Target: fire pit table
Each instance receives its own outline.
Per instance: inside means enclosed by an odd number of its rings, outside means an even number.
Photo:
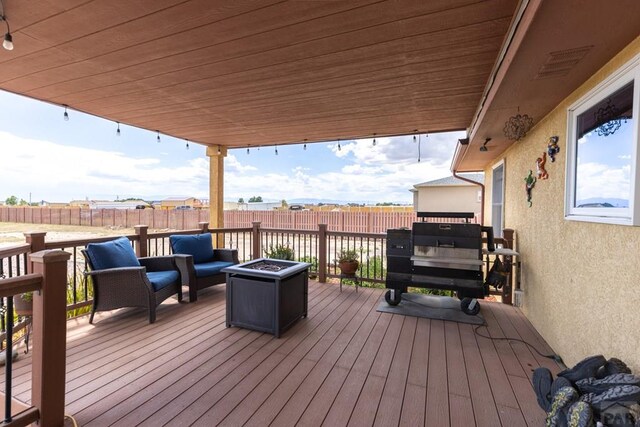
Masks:
[[[308,273],[309,263],[262,258],[248,262],[228,267],[222,270],[226,275],[226,321],[227,327],[236,326],[273,334],[278,338],[281,333],[302,317],[307,317],[308,291]]]

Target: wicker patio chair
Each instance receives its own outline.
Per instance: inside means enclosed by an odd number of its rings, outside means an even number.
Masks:
[[[211,232],[194,235],[171,235],[169,239],[172,251],[176,259],[176,263],[189,288],[189,302],[197,301],[197,291],[226,281],[225,273],[220,272],[224,268],[239,263],[237,249],[213,249]]]
[[[103,243],[90,243],[82,252],[87,262],[89,270],[85,274],[92,277],[94,293],[90,322],[93,323],[95,311],[103,311],[126,307],[140,307],[149,309],[149,323],[154,323],[156,318],[156,307],[170,296],[178,294],[178,301],[182,301],[182,279],[176,265],[174,257],[170,256],[137,258],[127,237],[123,237]]]

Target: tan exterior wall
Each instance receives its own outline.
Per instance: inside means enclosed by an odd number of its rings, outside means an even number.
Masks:
[[[640,37],[635,40],[537,124],[523,140],[514,144],[505,154],[505,226],[516,230],[517,249],[522,253],[522,287],[525,292],[523,311],[544,338],[561,356],[567,365],[572,365],[588,355],[603,354],[607,357],[618,357],[630,364],[634,372],[640,372],[640,227],[634,227],[564,220],[567,108],[599,83],[640,52]],[[535,172],[535,160],[546,150],[548,138],[554,135],[559,136],[560,152],[553,163],[548,159],[546,164],[549,180],[538,181],[533,191],[533,207],[528,207],[524,186],[524,178],[530,169]],[[485,218],[491,221],[491,191],[492,171],[490,167],[485,170],[486,193]]]
[[[481,209],[481,204],[478,198],[478,193],[480,186],[445,186],[423,187],[418,188],[418,193],[417,212],[468,212],[479,213]]]

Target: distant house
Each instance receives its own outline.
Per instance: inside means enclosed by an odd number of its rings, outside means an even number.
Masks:
[[[167,210],[175,209],[179,206],[187,206],[191,208],[195,209],[203,207],[202,202],[198,199],[194,197],[170,197],[161,201],[160,209]]]
[[[452,176],[445,178],[429,181],[414,185],[414,189],[409,190],[413,193],[414,209],[417,212],[472,212],[478,215],[481,211],[481,194],[480,187]],[[483,183],[484,178],[484,174],[480,173],[460,175],[476,182]]]
[[[139,206],[149,206],[149,204],[142,200],[129,200],[127,201],[89,201],[89,207],[92,209],[135,209]]]
[[[39,206],[53,208],[63,208],[68,207],[68,203],[64,202],[50,202],[42,200],[39,204]]]
[[[72,207],[89,208],[90,206],[90,201],[88,200],[73,200],[69,202],[69,206]]]
[[[251,202],[249,203],[245,203],[239,204],[238,209],[241,210],[257,211],[266,210],[271,210],[278,209],[282,207],[282,202]]]

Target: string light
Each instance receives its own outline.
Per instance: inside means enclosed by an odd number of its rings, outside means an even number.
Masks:
[[[67,111],[68,106],[66,104],[62,105],[64,106],[64,112],[63,117],[65,121],[69,121],[69,115]]]
[[[189,140],[187,139],[185,139],[186,145],[186,150],[189,150],[190,146],[189,148]]]
[[[3,48],[9,51],[13,50],[14,46],[13,44],[12,37],[9,24],[7,19],[5,15],[4,14],[4,5],[3,5],[0,0],[0,6],[2,6],[2,14],[0,14],[0,21],[4,21],[6,25],[7,29],[7,31],[5,34],[4,39],[2,44]]]
[[[338,151],[341,151],[341,148],[340,139],[338,139],[338,146],[337,144]]]
[[[118,137],[121,136],[120,124],[121,123],[117,122],[117,127],[116,134]]]
[[[248,147],[246,150],[246,154],[249,155],[250,154],[250,150]]]
[[[307,148],[307,139],[304,139],[303,151],[304,149],[306,152]]]
[[[157,143],[160,143],[161,141],[160,134],[159,130],[155,131],[157,132]]]
[[[220,145],[218,145],[217,150],[217,154],[221,154],[221,149]]]
[[[421,138],[419,138],[418,141],[418,163],[420,163],[421,159]],[[414,137],[415,139],[415,136]]]
[[[373,142],[372,144],[375,148],[376,144],[376,133],[374,133],[373,136]]]
[[[278,149],[276,144],[275,147],[275,155],[278,155]]]

